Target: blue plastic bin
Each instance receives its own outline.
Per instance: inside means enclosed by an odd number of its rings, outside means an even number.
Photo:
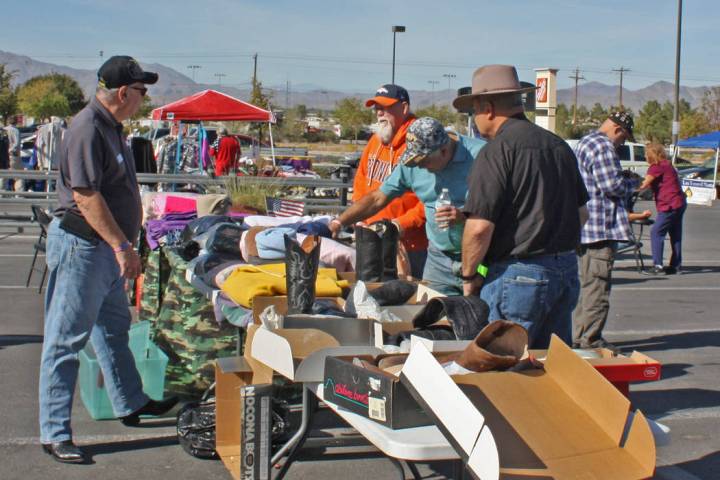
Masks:
[[[142,380],[144,392],[151,398],[157,400],[162,400],[164,395],[165,373],[169,358],[149,339],[150,325],[147,321],[133,324],[129,333],[129,345]],[[90,342],[85,347],[80,353],[79,358],[80,363],[79,372],[80,393],[83,404],[92,418],[96,420],[117,418],[114,413],[104,385],[104,379],[95,354]]]

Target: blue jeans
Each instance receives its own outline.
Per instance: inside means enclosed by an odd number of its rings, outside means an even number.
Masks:
[[[429,287],[447,296],[463,295],[463,285],[460,277],[462,264],[461,263],[459,254],[453,257],[449,256],[442,251],[431,245],[429,247],[422,278],[427,282]]]
[[[663,250],[665,235],[669,233],[671,249],[672,252],[669,265],[677,269],[681,264],[682,258],[681,254],[682,236],[682,226],[683,218],[687,205],[683,205],[681,208],[664,212],[658,212],[655,222],[651,230],[651,242],[653,262],[656,266],[663,266]]]
[[[485,283],[481,289],[480,296],[490,307],[489,322],[504,319],[520,324],[527,329],[529,336],[529,348],[548,348],[551,334],[556,334],[569,345],[571,344],[572,314],[578,300],[579,290],[577,255],[573,251],[521,259],[511,259],[491,264]]]
[[[45,302],[45,323],[39,385],[39,416],[41,439],[43,443],[57,442],[73,438],[70,423],[73,398],[79,367],[78,355],[90,338],[106,382],[105,386],[116,416],[126,416],[144,406],[150,399],[143,393],[141,380],[128,345],[128,334],[131,318],[123,279],[111,247],[105,241],[94,245],[60,229],[57,218],[50,223],[47,241],[47,261],[49,273]]]
[[[427,250],[421,250],[417,251],[408,251],[407,253],[411,268],[411,273],[414,278],[422,278],[426,261],[428,255]]]

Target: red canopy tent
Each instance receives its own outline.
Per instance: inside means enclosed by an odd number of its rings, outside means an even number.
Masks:
[[[220,92],[208,89],[157,108],[152,111],[152,120],[181,121],[187,120],[196,121],[234,121],[267,122],[269,127],[272,160],[275,165],[274,147],[271,125],[276,122],[275,116],[271,111],[263,109]]]
[[[243,121],[275,123],[275,118],[272,112],[258,107],[217,91],[211,90],[205,90],[152,110],[152,120],[182,120],[209,121]]]

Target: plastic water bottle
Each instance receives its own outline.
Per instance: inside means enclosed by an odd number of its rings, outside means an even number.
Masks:
[[[436,209],[436,213],[442,207],[451,206],[452,202],[450,196],[448,188],[443,188],[437,200],[435,205]],[[437,225],[439,230],[444,231],[449,229],[449,223],[443,222],[442,224],[438,223]]]

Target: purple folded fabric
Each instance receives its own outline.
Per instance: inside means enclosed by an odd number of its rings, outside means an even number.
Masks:
[[[167,213],[160,217],[160,220],[177,221],[185,220],[189,221],[197,218],[197,211],[187,211],[185,212],[173,212]]]
[[[146,239],[149,247],[154,250],[159,247],[159,240],[171,231],[182,231],[185,227],[194,217],[189,219],[173,220],[164,219],[152,220],[148,220],[145,225],[146,235]]]

